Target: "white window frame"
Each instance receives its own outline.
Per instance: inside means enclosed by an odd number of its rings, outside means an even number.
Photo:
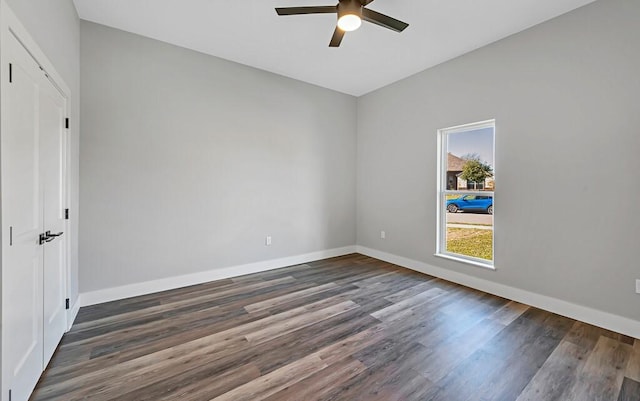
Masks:
[[[461,195],[477,195],[492,196],[494,205],[495,205],[495,191],[469,191],[447,190],[447,143],[446,139],[448,135],[458,133],[487,128],[493,128],[494,164],[495,162],[495,148],[496,126],[494,119],[451,127],[437,130],[437,142],[438,154],[437,163],[438,167],[437,184],[437,217],[436,256],[485,268],[495,269],[495,218],[492,233],[493,233],[492,248],[493,261],[455,253],[447,252],[446,247],[447,212],[446,207],[446,195],[452,194]],[[494,168],[494,181],[495,179],[495,166]]]

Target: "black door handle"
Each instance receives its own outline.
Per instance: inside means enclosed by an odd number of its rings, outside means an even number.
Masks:
[[[49,242],[53,241],[56,237],[60,236],[64,233],[62,232],[58,232],[60,233],[53,234],[49,231],[39,235],[39,244],[42,245],[47,242]]]
[[[46,242],[50,242],[54,240],[56,238],[54,237],[48,237],[46,233],[44,234],[40,234],[39,237],[39,244],[42,245]]]

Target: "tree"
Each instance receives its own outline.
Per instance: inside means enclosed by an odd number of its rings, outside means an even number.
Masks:
[[[488,178],[493,177],[493,171],[491,166],[487,163],[481,160],[478,154],[468,154],[462,157],[465,161],[464,167],[460,177],[468,182],[482,183]]]

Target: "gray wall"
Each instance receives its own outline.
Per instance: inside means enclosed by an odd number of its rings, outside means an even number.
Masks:
[[[80,264],[80,285],[83,292],[355,244],[356,98],[142,37],[83,21],[81,25],[82,101]],[[273,236],[273,246],[265,247],[265,235]]]
[[[640,232],[638,172],[640,168],[640,117],[638,100],[640,92],[640,36],[638,32],[640,2],[633,0],[601,0],[590,5],[369,94],[358,99],[358,244],[471,275],[631,318],[640,321],[640,295],[634,294],[635,279],[640,278],[638,243]],[[434,257],[436,236],[436,129],[493,118],[497,120],[496,153],[495,272]],[[387,240],[379,239],[379,231],[385,229]]]
[[[71,219],[72,231],[68,238],[71,242],[71,303],[74,303],[78,295],[78,217],[79,149],[79,129],[80,65],[80,22],[72,0],[51,1],[37,0],[6,0],[6,2],[19,19],[42,50],[53,64],[71,90],[71,176]]]

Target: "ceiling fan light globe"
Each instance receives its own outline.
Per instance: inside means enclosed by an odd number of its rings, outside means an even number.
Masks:
[[[346,32],[353,31],[357,29],[361,26],[362,22],[361,18],[357,15],[353,14],[345,14],[339,18],[337,24],[339,28]]]

